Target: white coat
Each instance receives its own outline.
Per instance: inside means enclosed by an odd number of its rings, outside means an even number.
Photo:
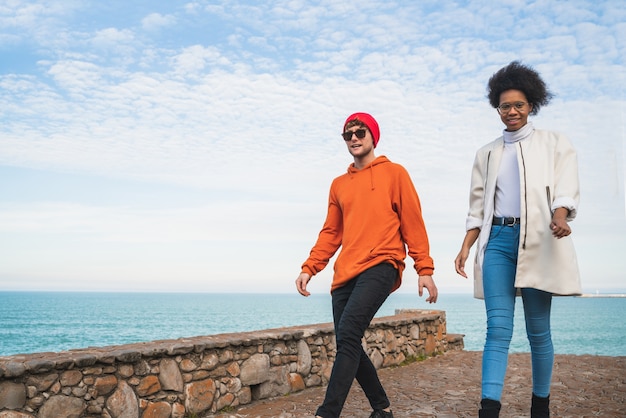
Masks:
[[[575,149],[565,137],[555,132],[536,130],[531,136],[516,143],[520,182],[520,237],[515,285],[518,290],[522,288],[535,288],[558,295],[581,295],[580,278],[575,250],[570,235],[559,239],[554,238],[549,227],[554,210],[563,207],[569,209],[568,222],[575,218],[579,201],[579,188],[577,158]],[[472,172],[470,196],[470,207],[465,229],[480,228],[475,254],[474,275],[474,297],[483,299],[482,264],[494,213],[496,181],[505,141],[500,137],[477,151]]]

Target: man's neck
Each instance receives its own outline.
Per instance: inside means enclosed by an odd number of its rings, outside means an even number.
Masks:
[[[360,170],[372,163],[376,158],[376,157],[373,152],[363,157],[355,157],[354,160],[354,167]]]

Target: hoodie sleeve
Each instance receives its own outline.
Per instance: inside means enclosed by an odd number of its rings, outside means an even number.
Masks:
[[[302,265],[302,271],[307,273],[313,276],[325,268],[330,260],[341,245],[343,234],[343,221],[342,212],[334,192],[335,188],[335,182],[333,182],[329,195],[327,216],[321,231],[316,242],[311,251],[309,257]]]
[[[397,210],[400,218],[400,230],[403,238],[408,248],[408,254],[414,261],[414,267],[419,275],[432,275],[434,271],[434,262],[429,253],[429,241],[424,221],[422,215],[421,204],[413,183],[407,171],[402,167],[398,183],[400,187],[399,191],[400,195],[396,202],[399,202]]]

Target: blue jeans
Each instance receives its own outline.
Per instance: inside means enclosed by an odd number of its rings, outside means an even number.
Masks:
[[[483,286],[487,318],[487,334],[483,352],[482,375],[482,398],[500,401],[508,362],[508,352],[513,331],[516,290],[514,286],[520,229],[518,224],[514,226],[492,226],[484,258],[483,269]],[[546,398],[550,393],[550,387],[554,358],[550,327],[551,293],[531,288],[521,288],[527,335],[530,344],[532,365],[533,394]]]
[[[333,291],[332,296],[333,314],[337,351],[325,397],[323,404],[317,410],[316,415],[326,418],[339,418],[342,409],[355,377],[368,399],[373,409],[383,409],[389,407],[390,403],[380,382],[375,368],[362,346],[362,338],[373,317],[389,295],[399,272],[390,264],[384,263],[366,270],[350,281],[344,286]]]

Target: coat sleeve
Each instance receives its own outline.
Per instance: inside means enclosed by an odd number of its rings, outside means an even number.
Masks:
[[[569,212],[567,218],[568,222],[576,218],[580,195],[578,169],[577,155],[576,151],[568,139],[559,134],[557,137],[557,145],[555,149],[554,168],[554,188],[551,207],[553,212],[560,207],[567,208]]]
[[[466,230],[468,230],[482,227],[484,214],[484,201],[485,189],[490,153],[490,151],[481,148],[476,154],[472,170],[471,179],[469,201],[469,209],[466,221]]]

